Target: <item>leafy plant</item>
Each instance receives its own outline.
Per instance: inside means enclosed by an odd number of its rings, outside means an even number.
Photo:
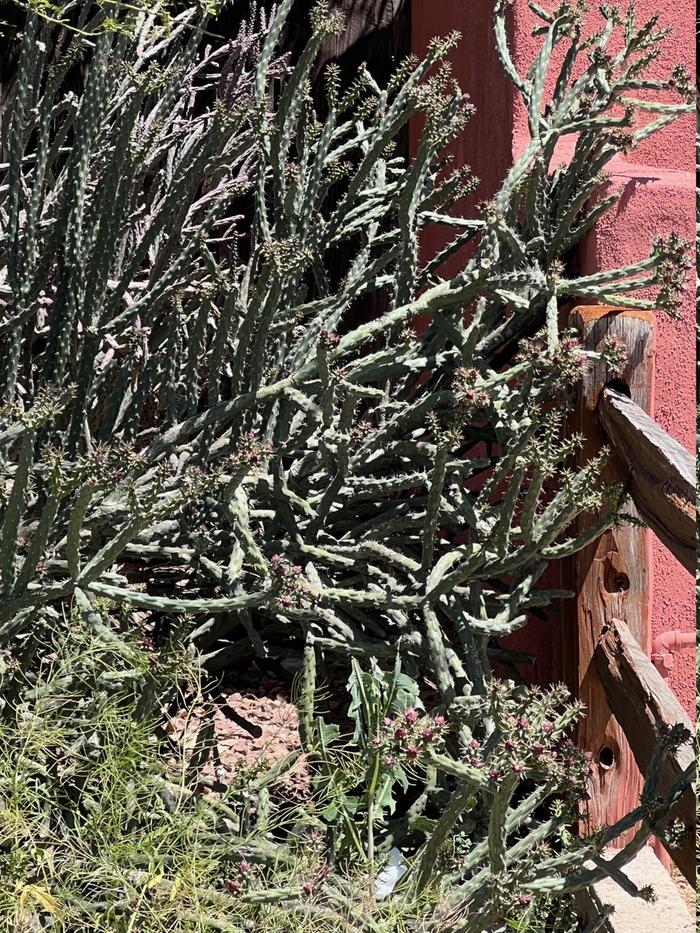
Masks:
[[[309,78],[321,42],[343,24],[323,1],[312,7],[312,38],[297,62],[288,62],[277,49],[293,0],[283,0],[272,13],[253,17],[230,43],[204,45],[207,16],[193,7],[163,20],[160,11],[65,7],[72,27],[57,30],[29,11],[4,145],[10,155],[0,200],[2,452],[0,641],[8,664],[30,671],[46,650],[39,633],[69,601],[89,628],[120,639],[96,611],[99,598],[161,617],[183,617],[178,637],[197,647],[209,672],[226,667],[232,657],[304,657],[302,732],[326,811],[331,848],[368,879],[377,876],[379,855],[401,839],[413,868],[385,907],[372,906],[358,924],[437,896],[451,880],[453,905],[411,922],[477,932],[506,920],[513,896],[548,901],[590,883],[605,869],[582,867],[610,839],[642,820],[642,828],[615,864],[630,859],[674,799],[657,802],[654,767],[639,809],[579,846],[566,833],[571,811],[551,801],[578,786],[553,758],[544,765],[533,745],[561,754],[538,733],[550,721],[558,744],[578,711],[557,691],[521,694],[494,680],[489,661],[501,637],[524,625],[529,611],[567,596],[538,586],[548,562],[571,555],[624,516],[621,489],[599,482],[606,452],[577,469],[569,465],[582,439],[565,434],[565,416],[579,377],[593,357],[624,376],[624,347],[604,345],[590,352],[559,325],[561,309],[572,299],[674,312],[686,274],[686,244],[672,234],[635,265],[581,277],[566,265],[571,251],[616,198],[595,199],[609,162],[691,108],[689,76],[679,67],[666,82],[646,77],[666,31],[605,6],[601,31],[585,36],[582,3],[564,3],[551,13],[537,6],[542,46],[525,76],[516,71],[506,42],[506,0],[496,0],[494,21],[499,57],[528,109],[531,141],[478,218],[460,218],[453,209],[475,180],[449,168],[444,149],[465,129],[472,109],[445,61],[458,36],[432,42],[425,61],[407,60],[384,89],[363,69],[346,89],[336,68],[326,69],[324,104],[314,105]],[[350,686],[356,727],[352,746],[339,753],[337,731],[317,710],[314,666],[335,657],[356,659]],[[240,903],[294,901],[300,889],[275,888],[264,873]],[[420,257],[420,233],[430,223],[446,228],[453,238],[435,258]],[[398,133],[419,115],[425,124],[417,154],[408,161],[395,150]],[[349,899],[338,872],[320,913]],[[575,537],[571,523],[586,510],[602,516],[590,531]],[[462,866],[448,870],[440,861],[451,844],[466,847]],[[463,256],[460,274],[443,278],[444,262]],[[66,92],[76,68],[85,76],[81,92]],[[14,710],[23,690],[13,679],[6,696]],[[370,295],[384,310],[370,321],[364,312]],[[419,727],[445,746],[415,744]],[[568,163],[557,164],[560,142],[572,145]],[[521,728],[523,702],[537,710]],[[397,787],[403,808],[391,816]],[[532,825],[538,805],[551,809]],[[650,287],[655,300],[635,296]]]

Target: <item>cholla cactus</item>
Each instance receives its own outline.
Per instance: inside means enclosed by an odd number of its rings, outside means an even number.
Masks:
[[[532,4],[542,21],[540,50],[526,76],[516,70],[507,47],[504,0],[495,4],[495,30],[500,61],[528,107],[531,141],[478,219],[457,217],[451,210],[471,182],[462,171],[444,172],[443,149],[464,130],[473,109],[444,61],[458,36],[432,42],[425,61],[407,60],[385,89],[364,68],[345,90],[334,67],[327,70],[324,112],[314,110],[309,78],[320,43],[341,22],[316,3],[310,42],[296,64],[280,60],[276,46],[294,0],[283,0],[268,19],[247,23],[232,42],[203,47],[206,19],[193,9],[175,15],[167,32],[155,17],[141,13],[126,34],[86,18],[49,53],[39,17],[28,14],[8,133],[7,184],[0,184],[3,262],[0,391],[9,404],[0,427],[3,485],[0,642],[29,631],[46,606],[79,592],[82,611],[96,595],[149,610],[205,616],[191,635],[214,668],[237,636],[247,634],[257,652],[313,646],[365,659],[401,656],[405,670],[435,683],[443,716],[457,727],[445,774],[470,782],[481,770],[457,761],[474,757],[475,723],[460,718],[460,706],[491,695],[489,653],[498,638],[524,625],[528,610],[562,596],[537,587],[548,561],[572,555],[619,518],[619,491],[599,485],[603,455],[575,471],[565,467],[578,440],[563,436],[563,412],[588,354],[559,329],[559,306],[570,298],[675,311],[686,268],[684,245],[675,236],[657,244],[635,265],[585,276],[568,275],[565,258],[615,198],[594,202],[608,163],[689,110],[687,79],[678,69],[668,82],[645,77],[665,33],[606,7],[601,32],[584,37],[581,4],[562,3],[551,13]],[[183,567],[204,595],[180,598],[139,591],[114,565],[122,555]],[[426,128],[414,158],[408,162],[394,150],[398,133],[419,113]],[[420,232],[433,223],[455,234],[435,259],[420,260]],[[610,505],[600,522],[579,538],[569,532],[578,513]],[[510,800],[497,795],[500,847],[491,867],[502,863]],[[444,262],[469,242],[473,249],[455,278],[442,277]],[[65,76],[80,61],[87,75],[80,95],[64,93]],[[113,485],[87,470],[107,444]],[[485,712],[476,741],[496,743],[496,720]],[[569,164],[554,164],[556,146],[567,135],[575,140]],[[384,313],[363,320],[367,296],[380,295]],[[341,280],[329,272],[339,251],[351,257]],[[549,95],[554,47],[567,49]],[[656,102],[648,92],[678,90],[679,103]],[[656,287],[658,300],[633,298],[634,291]]]

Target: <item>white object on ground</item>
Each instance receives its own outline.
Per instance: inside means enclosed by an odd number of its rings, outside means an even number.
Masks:
[[[392,893],[399,880],[405,875],[408,870],[408,864],[397,847],[393,847],[388,854],[389,860],[386,866],[378,875],[375,881],[374,890],[375,896],[379,899],[383,898]]]

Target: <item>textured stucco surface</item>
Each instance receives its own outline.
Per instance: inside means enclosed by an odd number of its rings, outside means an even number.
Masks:
[[[656,13],[660,13],[659,26],[667,27],[671,30],[664,43],[662,55],[652,65],[649,73],[651,77],[666,78],[676,64],[685,64],[691,76],[695,73],[695,4],[685,0],[636,0],[637,22],[639,26]],[[639,147],[634,156],[636,162],[662,168],[676,169],[694,172],[695,162],[694,142],[695,136],[695,116],[691,113],[663,132],[650,138]],[[533,25],[541,23],[528,7],[525,0],[515,0],[512,9],[512,54],[517,67],[523,72],[527,70],[538,50],[541,39],[532,35]],[[514,139],[521,140],[527,136],[527,115],[519,101],[514,108]],[[586,26],[594,31],[602,22],[597,3],[591,3]],[[543,5],[550,10],[556,5],[550,2]],[[618,5],[625,11],[628,4],[623,2]],[[554,73],[557,57],[555,53],[552,68]],[[670,95],[669,100],[679,100]]]
[[[450,0],[413,0],[413,49],[422,54],[430,38],[458,28],[464,39],[451,56],[456,77],[470,94],[478,110],[454,152],[456,164],[470,164],[483,183],[471,203],[490,197],[498,188],[508,165],[528,140],[526,115],[518,95],[502,75],[495,51],[492,27],[492,0],[471,0],[466,4]],[[584,271],[611,268],[647,256],[654,236],[675,230],[694,242],[695,206],[694,195],[695,125],[692,113],[646,142],[633,155],[634,163],[617,161],[610,185],[625,188],[619,207],[604,220],[580,252]],[[694,449],[695,370],[694,299],[690,286],[680,322],[672,322],[659,313],[655,327],[655,416],[661,425],[690,450]],[[671,629],[694,630],[694,591],[692,578],[658,542],[654,541],[652,563],[652,636]],[[662,23],[672,28],[663,56],[652,66],[656,76],[665,76],[676,63],[684,63],[692,75],[695,70],[695,8],[689,0],[637,0],[638,23],[659,11]],[[533,624],[516,637],[516,646],[539,655],[533,676],[539,681],[560,678],[558,632],[551,622]],[[512,55],[520,71],[527,71],[540,41],[531,35],[536,19],[524,0],[516,0],[509,11]],[[694,657],[692,653],[678,654],[669,682],[692,717],[695,707]],[[424,253],[430,253],[440,244],[426,235],[423,244]],[[600,22],[596,4],[591,4],[590,26]],[[566,159],[566,147],[562,147],[561,160]]]

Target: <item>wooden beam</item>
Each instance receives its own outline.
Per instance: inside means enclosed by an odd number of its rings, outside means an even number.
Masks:
[[[324,39],[314,70],[319,73],[324,65],[330,61],[337,60],[363,40],[368,40],[369,46],[363,53],[371,59],[375,51],[382,56],[379,62],[370,62],[370,69],[380,82],[388,76],[408,51],[403,49],[409,30],[408,17],[410,13],[410,3],[406,0],[333,0],[331,8],[342,12],[345,17],[345,27],[341,34]],[[375,73],[378,64],[382,74]]]
[[[591,755],[590,799],[582,815],[582,831],[594,831],[621,818],[637,805],[643,782],[624,732],[611,711],[593,656],[605,624],[614,618],[624,618],[639,643],[650,650],[649,615],[649,532],[632,524],[610,529],[567,562],[562,583],[577,594],[575,600],[566,600],[563,606],[563,662],[565,679],[575,696],[584,704],[587,712],[576,734],[577,745]],[[586,349],[600,351],[606,337],[613,334],[629,347],[629,361],[621,377],[642,409],[651,411],[653,368],[652,338],[653,318],[652,313],[586,305],[573,310],[570,320]],[[585,463],[598,454],[606,442],[596,410],[601,393],[613,377],[602,360],[595,362],[585,374],[568,429],[585,437],[579,463]],[[622,481],[626,476],[620,464],[612,461],[603,475],[607,481]],[[576,530],[582,533],[598,521],[600,516],[590,513],[580,517]],[[632,830],[618,841],[621,846],[633,836]]]
[[[695,573],[696,557],[696,526],[695,458],[629,398],[612,388],[607,388],[602,392],[598,405],[598,414],[614,450],[629,472],[632,497],[641,515],[654,532],[690,573]]]
[[[595,653],[598,672],[607,694],[609,704],[626,735],[640,771],[646,773],[658,742],[659,733],[666,726],[683,725],[692,737],[694,729],[682,706],[635,639],[627,625],[621,620],[614,619],[609,621],[602,633]],[[689,787],[683,794],[670,816],[669,821],[680,819],[687,829],[683,844],[677,849],[666,848],[670,856],[689,882],[694,885],[696,872],[695,843],[696,800],[694,787]],[[695,760],[691,741],[667,756],[661,772],[660,793],[665,793]]]

